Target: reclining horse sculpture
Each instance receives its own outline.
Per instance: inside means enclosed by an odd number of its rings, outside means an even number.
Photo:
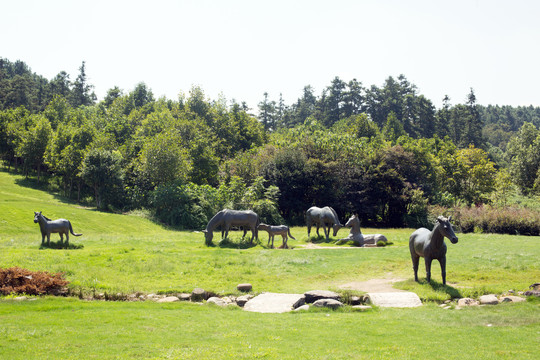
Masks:
[[[64,246],[67,248],[69,244],[69,233],[75,236],[80,236],[83,234],[78,234],[73,232],[72,226],[69,220],[63,219],[52,220],[44,216],[41,212],[35,212],[34,223],[39,223],[40,228],[42,236],[42,246],[44,243],[45,235],[47,238],[47,246],[50,246],[50,237],[51,233],[59,233],[61,242],[63,245],[63,235],[66,234],[66,241]]]
[[[425,260],[426,274],[427,281],[431,282],[431,264],[433,259],[437,259],[440,262],[443,285],[446,285],[446,257],[447,247],[444,241],[445,236],[454,244],[459,241],[453,230],[451,223],[451,215],[448,219],[440,215],[432,231],[425,228],[419,228],[410,236],[409,245],[413,266],[415,281],[418,282],[418,274],[419,258],[423,256]]]
[[[214,229],[221,227],[222,231],[222,239],[227,237],[231,226],[244,226],[244,237],[248,228],[251,230],[252,234],[250,241],[251,244],[254,238],[258,239],[258,232],[257,228],[260,223],[259,216],[254,212],[250,210],[235,210],[225,209],[220,211],[209,221],[205,230],[203,230],[205,237],[205,244],[209,247],[212,243],[213,233]],[[223,237],[223,229],[225,233]]]
[[[344,226],[340,222],[336,212],[333,208],[328,206],[321,208],[314,206],[307,210],[306,215],[306,221],[308,233],[308,237],[310,236],[311,226],[315,223],[316,227],[317,236],[319,236],[319,227],[322,226],[325,233],[326,240],[329,240],[330,228],[331,226],[333,230],[333,236],[336,236],[338,231]]]
[[[380,234],[371,234],[363,235],[360,229],[360,220],[356,214],[351,216],[345,225],[345,227],[351,227],[350,233],[346,238],[340,239],[335,244],[340,244],[352,240],[357,246],[362,247],[365,245],[376,245],[380,242],[388,243],[387,239],[384,235]]]

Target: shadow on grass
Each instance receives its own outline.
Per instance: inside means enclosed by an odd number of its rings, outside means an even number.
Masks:
[[[320,235],[318,236],[310,236],[307,240],[307,242],[310,242],[316,244],[323,244],[321,243],[331,244],[337,241],[338,240],[331,237],[330,236],[327,240],[325,236]]]
[[[51,241],[50,244],[45,243],[40,245],[40,250],[49,249],[66,249],[65,244],[58,241],[57,242]],[[76,250],[83,249],[85,245],[79,244],[69,243],[67,249],[70,250]]]
[[[461,298],[462,296],[459,290],[455,288],[448,285],[444,285],[441,283],[431,280],[428,284],[427,280],[421,280],[418,284],[423,285],[429,284],[434,291],[439,292],[445,293],[451,297],[452,298]]]
[[[255,247],[261,242],[256,239],[253,240],[253,243],[250,242],[248,238],[244,239],[240,239],[240,241],[235,241],[235,239],[228,238],[224,238],[218,242],[217,247],[221,248],[240,249],[247,249]],[[217,245],[212,245],[215,246]]]

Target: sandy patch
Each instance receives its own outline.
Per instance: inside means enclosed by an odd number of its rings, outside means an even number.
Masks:
[[[370,293],[389,292],[404,292],[404,290],[396,289],[393,287],[393,283],[405,280],[406,279],[393,278],[388,279],[372,279],[365,281],[352,282],[340,285],[339,287],[340,289],[361,291]]]

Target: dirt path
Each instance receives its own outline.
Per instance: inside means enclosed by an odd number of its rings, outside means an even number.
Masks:
[[[312,243],[308,243],[304,245],[296,245],[298,246],[293,249],[303,250],[301,249],[364,249],[372,247],[376,247],[378,246],[373,246],[367,245],[363,247],[351,246],[323,246],[316,244]]]

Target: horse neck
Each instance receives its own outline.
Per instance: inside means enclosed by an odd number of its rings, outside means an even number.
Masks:
[[[219,213],[214,216],[208,223],[206,229],[208,232],[213,231],[215,227],[216,227],[220,224],[222,220],[221,219],[222,215],[220,211]]]
[[[437,223],[433,229],[432,233],[431,231],[430,242],[436,247],[437,247],[441,246],[444,241],[444,235],[441,233],[440,228],[441,225],[438,221]]]
[[[38,218],[38,222],[40,226],[41,229],[44,229],[46,226],[48,222],[44,216],[43,215],[39,215]]]

